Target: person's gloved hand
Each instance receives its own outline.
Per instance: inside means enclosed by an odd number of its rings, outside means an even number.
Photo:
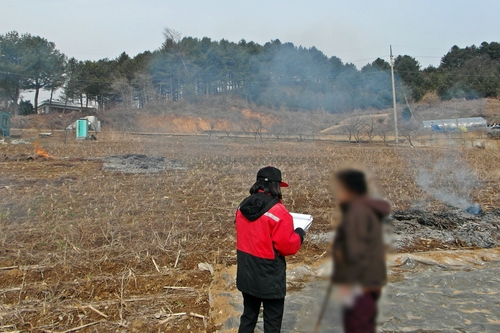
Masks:
[[[301,240],[301,244],[303,243],[305,235],[306,235],[306,232],[301,228],[296,228],[294,231],[295,233],[299,235]]]

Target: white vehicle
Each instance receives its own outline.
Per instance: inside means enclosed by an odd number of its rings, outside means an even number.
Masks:
[[[500,138],[500,125],[496,125],[488,129],[487,133],[487,137],[491,139],[494,138]]]

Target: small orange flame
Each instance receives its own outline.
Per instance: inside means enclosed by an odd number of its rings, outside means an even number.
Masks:
[[[54,158],[44,149],[43,149],[37,141],[34,141],[33,144],[35,149],[36,155],[37,153],[40,157],[49,158]]]

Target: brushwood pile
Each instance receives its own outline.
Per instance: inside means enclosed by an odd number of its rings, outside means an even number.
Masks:
[[[395,211],[391,217],[395,247],[398,249],[408,248],[423,242],[433,243],[434,248],[436,243],[441,244],[446,248],[450,246],[457,247],[466,247],[489,248],[498,246],[500,238],[500,208],[490,212],[481,212],[478,214],[470,214],[469,212],[459,209],[451,209],[443,211],[431,212],[423,210],[413,209],[404,211]]]

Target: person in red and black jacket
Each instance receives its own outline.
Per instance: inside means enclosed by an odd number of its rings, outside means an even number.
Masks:
[[[279,333],[281,329],[286,291],[286,265],[285,256],[296,254],[300,248],[306,232],[300,228],[294,229],[293,218],[281,202],[282,197],[281,188],[289,186],[282,181],[281,171],[273,167],[266,167],[258,171],[257,180],[250,190],[250,195],[240,205],[237,211],[235,220],[237,237],[237,289],[243,293],[244,307],[238,333],[253,333],[257,322],[261,304],[264,305],[264,333]]]

